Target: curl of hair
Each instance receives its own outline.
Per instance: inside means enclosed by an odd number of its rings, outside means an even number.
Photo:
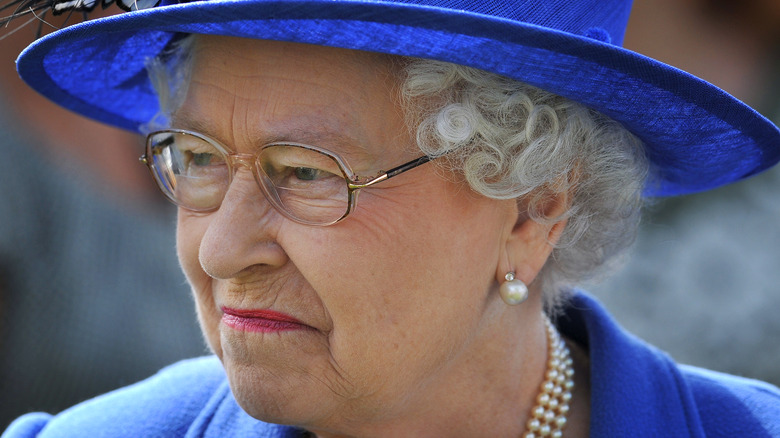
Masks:
[[[550,224],[566,219],[567,223],[538,279],[543,291],[547,310],[553,312],[573,286],[601,277],[619,265],[636,236],[643,202],[642,193],[648,171],[648,164],[641,141],[616,122],[576,102],[529,85],[477,69],[432,60],[408,59],[401,91],[404,110],[422,153],[436,156],[446,153],[446,160],[436,160],[462,175],[474,191],[494,199],[519,199],[532,220]],[[565,214],[549,218],[545,213],[551,194],[568,193],[570,204]]]
[[[635,239],[643,203],[642,194],[649,167],[641,141],[615,121],[574,101],[523,83],[481,70],[433,60],[406,58],[401,60],[403,75],[400,91],[403,110],[421,151],[432,156],[443,156],[435,162],[465,179],[473,190],[484,196],[497,199],[517,199],[532,220],[551,225],[566,218],[567,223],[549,258],[536,281],[541,285],[547,312],[554,312],[574,286],[609,273],[618,266]],[[178,40],[162,55],[146,63],[149,76],[160,100],[160,113],[149,125],[164,124],[183,101],[190,75],[192,36]],[[569,205],[564,214],[548,218],[546,211],[551,195],[568,192]]]

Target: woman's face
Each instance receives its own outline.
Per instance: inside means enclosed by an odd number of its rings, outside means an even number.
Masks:
[[[470,368],[477,369],[499,328],[496,316],[505,307],[495,293],[497,266],[502,245],[518,217],[514,201],[497,201],[477,196],[453,176],[447,178],[430,163],[361,191],[358,207],[347,219],[331,227],[305,226],[288,220],[268,205],[249,170],[239,169],[219,210],[208,214],[179,210],[177,251],[196,298],[199,319],[209,344],[222,361],[237,400],[250,415],[269,421],[325,428],[353,420],[355,427],[388,423],[401,415],[424,416],[429,399],[456,385]],[[238,153],[250,154],[271,141],[288,141],[316,145],[342,155],[358,175],[371,175],[418,157],[398,103],[394,66],[385,57],[347,50],[220,37],[199,37],[195,44],[192,80],[184,103],[174,116],[174,127],[198,131],[219,141]]]

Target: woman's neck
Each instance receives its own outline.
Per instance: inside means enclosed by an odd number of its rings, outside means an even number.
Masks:
[[[525,302],[526,308],[499,306],[492,312],[486,312],[487,317],[467,348],[433,379],[412,394],[401,404],[402,409],[380,415],[382,421],[366,422],[356,418],[352,421],[334,423],[331,430],[324,428],[313,429],[318,438],[350,437],[442,437],[468,437],[481,436],[504,437],[520,437],[525,434],[527,421],[535,405],[547,370],[548,348],[546,331],[540,303]],[[589,423],[589,394],[587,354],[580,347],[574,347],[572,354],[575,361],[575,384],[568,423],[564,431],[564,437],[586,437]]]

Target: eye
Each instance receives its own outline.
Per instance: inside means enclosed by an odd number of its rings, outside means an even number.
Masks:
[[[296,167],[294,170],[295,177],[303,181],[312,181],[316,180],[320,177],[332,175],[322,170],[308,167]]]
[[[192,153],[192,162],[197,166],[207,166],[211,164],[215,155],[211,153]]]

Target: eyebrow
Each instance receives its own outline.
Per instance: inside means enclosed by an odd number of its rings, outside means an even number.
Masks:
[[[264,135],[258,135],[257,141],[252,145],[255,149],[271,143],[279,143],[290,142],[322,147],[340,155],[351,164],[357,160],[369,160],[373,158],[369,150],[358,140],[339,131],[320,126],[318,130],[314,131],[300,128],[295,128],[274,133],[268,133]],[[215,125],[209,121],[191,117],[186,113],[175,113],[171,118],[171,127],[194,131],[215,139],[220,142],[225,143],[215,134],[219,131]],[[228,144],[224,144],[230,149],[235,151],[235,146]]]
[[[337,147],[337,152],[347,155],[368,156],[369,152],[360,141],[341,132],[324,128],[319,132],[297,128],[295,128],[278,140],[282,142],[287,141],[294,141],[304,143],[310,143],[322,147]]]
[[[186,113],[183,115],[177,112],[174,112],[170,119],[172,128],[191,130],[210,136],[216,131],[216,127],[207,121],[203,121],[199,119],[188,117]]]

